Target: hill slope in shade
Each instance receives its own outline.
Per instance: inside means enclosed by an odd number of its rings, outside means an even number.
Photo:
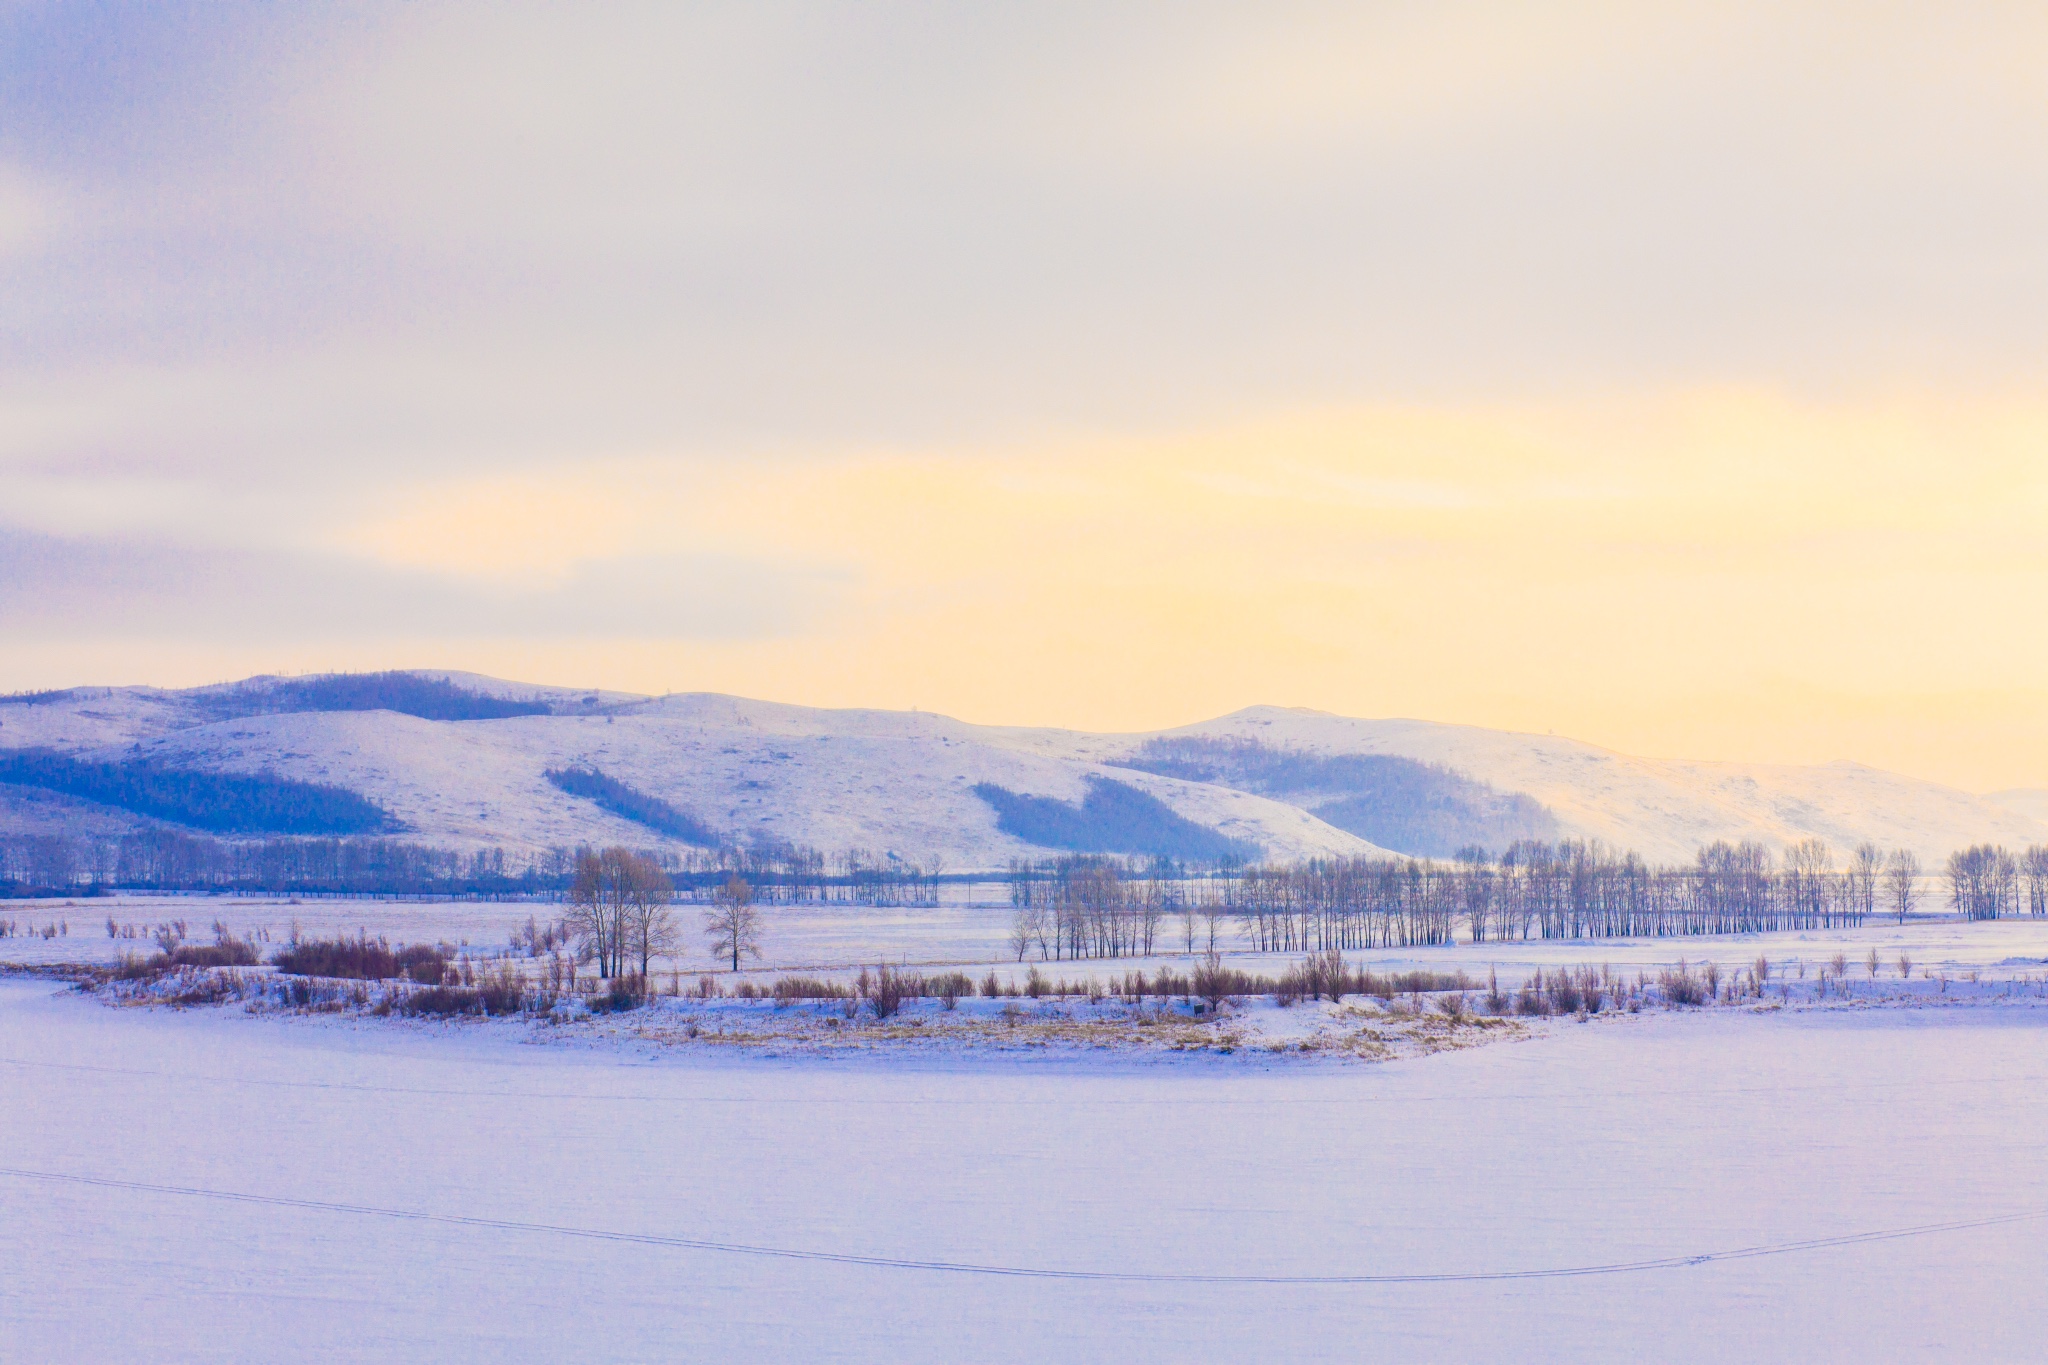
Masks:
[[[1515,830],[1600,839],[1660,861],[1688,861],[1702,842],[1756,838],[1776,847],[1817,835],[1843,851],[1862,839],[1912,848],[1932,864],[1968,842],[2048,842],[2048,824],[2017,795],[1995,800],[1850,763],[1802,767],[1639,759],[1578,741],[1408,720],[1367,720],[1265,706],[1155,735],[976,726],[928,713],[814,709],[707,694],[661,696],[536,686],[441,672],[416,675],[546,714],[441,721],[384,710],[297,711],[215,719],[223,687],[182,692],[142,688],[84,688],[28,703],[0,703],[0,748],[53,747],[81,758],[278,776],[346,788],[391,813],[419,841],[532,850],[591,841],[650,846],[662,836],[549,782],[548,770],[594,769],[729,836],[790,840],[833,852],[854,847],[958,871],[992,869],[1052,851],[1004,831],[977,784],[1082,807],[1095,777],[1129,785],[1187,821],[1281,859],[1382,851],[1335,819],[1429,853],[1479,824],[1495,847]],[[1129,765],[1174,739],[1256,744],[1265,756],[1260,775],[1138,770]],[[47,831],[64,806],[14,801],[19,818]],[[1404,760],[1394,766],[1358,761],[1375,755]]]
[[[1041,847],[1084,853],[1138,855],[1204,864],[1242,863],[1257,859],[1261,849],[1247,841],[1234,840],[1179,816],[1157,798],[1128,785],[1090,775],[1085,796],[1079,804],[1014,792],[991,783],[977,783],[972,791],[996,812],[999,830]]]
[[[1320,754],[1272,746],[1246,739],[1184,735],[1149,739],[1118,763],[1135,769],[1223,785],[1280,799],[1304,808],[1326,822],[1391,849],[1418,856],[1446,858],[1476,846],[1496,852],[1520,840],[1553,840],[1561,833],[1557,820],[1543,805],[1521,793],[1505,793],[1442,766],[1392,754]]]

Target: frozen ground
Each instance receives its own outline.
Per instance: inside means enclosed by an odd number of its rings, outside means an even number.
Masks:
[[[726,1053],[534,1048],[499,1030],[103,1006],[42,979],[0,980],[0,1358],[11,1361],[500,1360],[1431,1360],[2036,1359],[2048,1316],[2038,1285],[2048,1268],[2048,1037],[2039,1008],[1663,1013],[1602,1025],[1556,1025],[1524,1042],[1367,1067],[1213,1058],[1057,1064],[988,1056],[922,1064],[901,1054],[772,1060]]]

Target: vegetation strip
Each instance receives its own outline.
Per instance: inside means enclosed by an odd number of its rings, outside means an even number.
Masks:
[[[0,1166],[0,1176],[113,1189],[505,1231],[541,1233],[611,1242],[893,1269],[1070,1281],[1270,1285],[1347,1285],[1491,1282],[1587,1277],[1689,1267],[2048,1219],[2048,1209],[2029,1209],[1998,1215],[1704,1253],[1570,1267],[1483,1272],[1334,1275],[1241,1274],[1185,1272],[1099,1271],[1001,1265],[865,1255],[537,1223],[469,1215],[445,1214],[282,1196],[269,1196]]]
[[[400,823],[381,807],[347,788],[283,778],[271,773],[241,774],[170,768],[146,761],[86,762],[50,749],[0,750],[0,783],[41,789],[216,833],[349,834],[397,829]]]

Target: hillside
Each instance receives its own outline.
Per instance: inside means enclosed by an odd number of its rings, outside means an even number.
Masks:
[[[964,872],[1090,845],[1127,852],[1236,849],[1278,859],[1395,850],[1443,857],[1466,842],[1496,849],[1515,838],[1593,837],[1661,861],[1688,860],[1703,841],[1753,839],[1777,846],[1815,835],[1844,850],[1865,837],[1939,861],[1954,847],[1989,839],[2017,847],[2048,839],[2042,819],[2019,800],[1986,798],[1850,763],[1797,767],[1641,759],[1568,739],[1407,720],[1367,720],[1265,706],[1151,736],[978,726],[927,713],[815,709],[698,693],[663,697],[532,686],[460,674],[422,673],[339,680],[267,680],[204,689],[92,688],[0,701],[0,750],[47,749],[97,764],[275,777],[352,792],[382,811],[405,838],[454,847],[535,850],[590,841],[685,847],[683,836],[786,840],[834,853],[849,848]],[[0,830],[113,833],[145,822],[135,813],[15,786],[0,792]],[[601,774],[567,783],[565,772]]]

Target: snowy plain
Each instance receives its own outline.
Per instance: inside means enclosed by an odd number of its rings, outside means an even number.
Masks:
[[[109,1007],[45,979],[0,980],[0,1358],[15,1360],[970,1360],[1276,1358],[1387,1360],[2034,1359],[2048,1320],[2038,1285],[2048,1266],[2048,1032],[2033,1006],[1880,1011],[1690,1012],[1556,1027],[1526,1041],[1372,1066],[1250,1059],[789,1058],[531,1046],[498,1029]]]
[[[296,928],[307,937],[365,934],[399,943],[448,943],[481,958],[503,950],[531,918],[544,926],[564,911],[558,902],[323,898],[276,896],[114,895],[102,897],[0,901],[0,917],[22,927],[14,936],[0,938],[0,965],[108,964],[152,949],[148,933],[154,925],[182,919],[195,941],[208,941],[215,920],[237,935],[279,944]],[[1630,972],[1714,961],[1727,973],[1767,956],[1776,970],[1813,969],[1842,953],[1858,979],[1873,949],[1890,977],[1902,952],[1918,972],[2048,974],[2048,919],[2019,918],[1968,924],[1949,914],[1925,914],[1899,925],[1881,917],[1859,928],[1666,938],[1525,940],[1382,949],[1346,954],[1351,964],[1382,972],[1462,970],[1480,980],[1495,968],[1504,983],[1518,983],[1532,970],[1606,964]],[[948,884],[938,906],[762,905],[762,958],[748,961],[741,977],[764,985],[783,973],[804,972],[835,978],[878,964],[981,972],[993,966],[1006,981],[1035,964],[1073,980],[1190,966],[1179,918],[1163,921],[1156,956],[1043,963],[1035,953],[1020,963],[1007,946],[1014,915],[1002,884]],[[657,959],[657,975],[719,970],[700,932],[702,907],[678,901],[673,910],[684,941],[677,957]],[[1276,976],[1301,955],[1245,952],[1237,928],[1226,920],[1217,944],[1227,963],[1247,971]],[[108,919],[140,937],[108,938]],[[64,936],[44,939],[41,928],[62,923]]]
[[[1857,1001],[1518,1022],[1456,1049],[1373,1063],[1244,1047],[1227,1054],[1106,1047],[717,1046],[660,1027],[664,1000],[640,1023],[555,1029],[509,1020],[447,1023],[225,1008],[118,1008],[47,975],[0,978],[0,1360],[333,1360],[977,1360],[1254,1358],[1620,1360],[2039,1358],[2048,1234],[2048,920],[1969,924],[1932,915],[1901,926],[1710,938],[1469,944],[1349,954],[1354,967],[1501,975],[1602,962],[1627,972],[1715,960],[1731,972],[1766,956],[1780,981],[1845,956]],[[216,918],[237,934],[357,932],[494,949],[549,904],[139,896],[0,904],[0,919],[71,932],[0,937],[0,964],[43,969],[146,949],[148,925],[182,917],[201,941]],[[750,977],[893,962],[1023,974],[1005,946],[1010,911],[989,886],[934,907],[767,906],[766,956]],[[1339,1007],[1245,1005],[1268,1041],[1312,1028]],[[1068,978],[1188,962],[1176,957],[1045,965]],[[1296,955],[1237,953],[1236,966],[1275,975]],[[743,1024],[770,1003],[724,1000],[705,1006]],[[145,936],[109,940],[108,916]]]

